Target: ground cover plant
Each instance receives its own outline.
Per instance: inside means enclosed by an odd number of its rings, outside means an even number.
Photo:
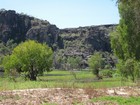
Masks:
[[[113,104],[118,105],[139,105],[140,103],[140,97],[127,97],[113,96],[104,96],[100,97],[92,99],[93,102],[97,102],[100,101],[108,103],[110,105],[115,105]]]
[[[102,89],[98,89],[90,88],[86,88],[46,88],[28,89],[18,90],[4,91],[0,91],[0,104],[2,105],[6,103],[9,105],[20,105],[18,104],[25,105],[25,104],[32,105],[53,105],[51,104],[58,105],[139,105],[139,103],[140,89],[137,87],[118,87]]]
[[[39,76],[37,79],[37,81],[24,80],[24,77],[18,77],[13,81],[12,79],[5,77],[1,77],[0,80],[0,90],[7,90],[20,89],[37,88],[51,88],[49,87],[58,88],[62,88],[60,87],[69,88],[89,88],[87,87],[96,88],[105,88],[109,87],[126,86],[130,86],[134,84],[134,83],[130,82],[132,81],[121,82],[121,78],[120,77],[108,78],[103,78],[103,80],[94,80],[95,76],[89,71],[80,71],[76,72],[77,78],[77,79],[74,78],[72,74],[68,71],[62,71],[54,70],[54,71],[47,73],[49,72],[45,72],[43,76]]]

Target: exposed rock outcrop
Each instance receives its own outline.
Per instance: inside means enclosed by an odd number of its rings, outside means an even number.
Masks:
[[[32,17],[28,16],[24,14],[19,14],[12,10],[7,10],[9,11],[3,10],[1,10],[0,13],[0,40],[4,42],[6,42],[11,39],[15,40],[14,41],[14,42],[19,43],[28,39],[36,40],[40,42],[45,42],[52,47],[55,42],[57,45],[57,42],[59,34],[59,30],[56,26],[51,24],[47,21],[42,20]]]
[[[84,58],[85,58],[90,55],[95,51],[104,51],[111,52],[110,42],[109,40],[109,36],[110,30],[111,32],[116,25],[111,24],[113,25],[108,25],[92,26],[85,27],[73,28],[69,28],[60,30],[60,35],[62,38],[64,43],[65,55],[67,56],[74,55],[78,55],[83,57]]]
[[[23,14],[19,14],[12,10],[0,10],[0,41],[6,42],[9,40],[13,39],[15,41],[13,42],[19,43],[21,42],[29,39],[36,40],[39,42],[44,43],[44,42],[48,44],[49,46],[53,48],[53,50],[57,53],[54,55],[59,55],[67,57],[70,56],[78,56],[82,57],[84,63],[86,61],[94,51],[104,51],[111,52],[111,49],[109,39],[109,34],[111,30],[117,26],[113,24],[111,25],[107,25],[91,26],[75,28],[71,28],[61,29],[57,28],[57,26],[51,24],[47,21],[46,20],[42,20]]]
[[[20,15],[15,12],[16,11],[10,10],[8,11],[4,10],[2,11],[0,11],[0,40],[5,41],[3,42],[7,42],[9,39],[13,39],[16,42],[20,42],[25,40],[25,35],[27,32],[31,27],[31,20],[34,18],[24,15]]]

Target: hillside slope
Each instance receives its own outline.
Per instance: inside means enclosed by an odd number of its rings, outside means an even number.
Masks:
[[[113,24],[108,25],[90,26],[85,27],[73,28],[60,29],[56,26],[51,24],[47,21],[45,20],[41,20],[34,17],[23,14],[16,13],[14,10],[0,10],[0,41],[4,42],[8,42],[6,41],[13,39],[15,43],[19,43],[29,39],[33,40],[37,40],[39,42],[43,43],[45,42],[46,43],[56,52],[55,55],[59,55],[67,57],[70,56],[79,56],[83,59],[81,60],[87,60],[88,57],[95,51],[103,51],[111,52],[111,49],[109,39],[109,34],[111,30],[117,26]]]

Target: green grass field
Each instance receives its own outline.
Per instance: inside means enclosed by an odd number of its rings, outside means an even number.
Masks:
[[[102,96],[104,97],[100,97],[92,99],[93,102],[103,101],[101,102],[107,101],[111,103],[111,104],[108,105],[113,105],[115,104],[116,105],[116,104],[119,105],[140,105],[140,97],[127,97],[113,96]],[[114,103],[114,104],[113,104],[113,103]]]
[[[103,88],[114,87],[123,86],[127,86],[134,85],[130,82],[121,83],[120,78],[103,78],[103,80],[94,80],[94,77],[92,73],[88,71],[81,71],[75,72],[76,76],[77,79],[75,79],[71,72],[67,71],[53,71],[48,73],[46,71],[43,76],[39,76],[37,81],[28,81],[30,80],[25,81],[23,77],[20,77],[16,78],[16,82],[11,79],[2,77],[0,79],[0,90],[5,90],[22,89],[39,88],[55,88],[59,87],[66,88]]]

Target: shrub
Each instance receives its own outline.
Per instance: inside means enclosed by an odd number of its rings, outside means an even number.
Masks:
[[[122,78],[130,79],[129,78],[134,82],[136,82],[136,81],[140,76],[140,72],[139,67],[140,69],[140,63],[137,61],[133,59],[128,59],[125,61],[120,60],[120,61],[117,66],[121,75]]]
[[[10,74],[11,72],[12,74],[17,72],[20,73],[24,73],[26,76],[27,77],[31,80],[36,80],[36,78],[39,74],[43,74],[44,71],[49,71],[52,64],[52,53],[53,55],[51,48],[50,49],[47,45],[38,43],[34,41],[28,40],[30,41],[27,41],[18,45],[19,46],[15,47],[11,55],[9,55],[5,57],[4,58],[3,63],[2,63],[4,68],[6,72]],[[12,72],[15,70],[16,70],[16,72]]]
[[[100,73],[101,76],[106,77],[113,77],[113,76],[115,72],[115,70],[101,70]]]
[[[101,53],[97,52],[95,52],[94,55],[92,55],[90,59],[88,61],[89,66],[92,71],[93,74],[96,75],[97,78],[100,79],[99,72],[102,68],[102,63],[103,61]]]

